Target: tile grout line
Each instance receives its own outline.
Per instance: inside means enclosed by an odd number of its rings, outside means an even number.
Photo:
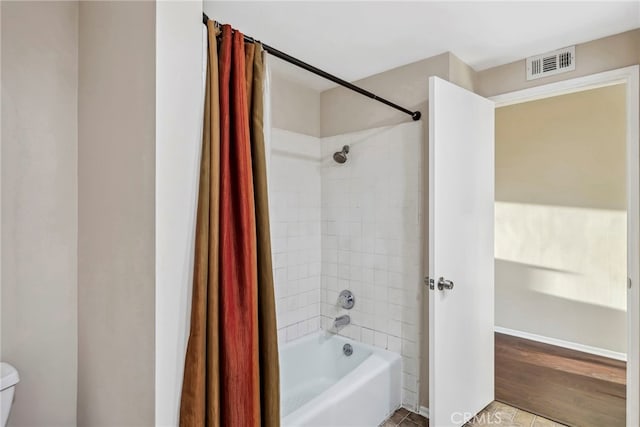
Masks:
[[[396,427],[400,425],[405,420],[415,426],[418,427],[418,424],[414,423],[413,420],[409,419],[409,415],[411,414],[411,411],[407,411],[409,412],[401,419],[399,423],[396,424]]]

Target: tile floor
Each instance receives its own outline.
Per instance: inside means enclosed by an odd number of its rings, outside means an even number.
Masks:
[[[411,412],[404,408],[399,408],[391,417],[380,425],[380,427],[429,427],[428,419],[422,416],[415,413]]]
[[[492,402],[472,420],[464,425],[467,427],[494,427],[498,426],[521,427],[566,427],[566,426],[521,410],[499,402]],[[429,427],[428,419],[403,408],[400,408],[387,420],[380,425],[380,427]]]
[[[500,402],[495,401],[490,404],[479,414],[465,425],[471,427],[505,426],[514,427],[567,427],[562,424],[556,423],[550,420],[513,407]]]

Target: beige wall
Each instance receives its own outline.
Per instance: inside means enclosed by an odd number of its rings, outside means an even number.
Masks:
[[[412,120],[409,116],[380,103],[371,100],[357,93],[343,87],[338,87],[322,92],[321,97],[321,135],[324,137],[395,124],[403,123]],[[450,53],[442,54],[400,67],[359,80],[353,83],[361,87],[411,110],[418,110],[422,112],[423,121],[426,129],[428,96],[428,77],[434,75],[444,78],[448,78]]]
[[[452,53],[448,52],[374,75],[354,82],[357,85],[413,111],[421,111],[425,132],[428,124],[428,77],[437,76],[470,90],[474,90],[476,83],[476,72]],[[357,93],[343,87],[337,87],[321,93],[321,136],[325,137],[383,126],[404,123],[411,120],[409,116],[383,104],[375,102]]]
[[[84,2],[80,4],[79,83],[79,132],[78,157],[79,200],[78,339],[78,425],[105,426],[148,426],[154,424],[154,365],[155,209],[155,2]]]
[[[470,91],[476,91],[477,81],[477,73],[468,65],[452,53],[449,54],[449,65],[448,80],[453,83]]]
[[[626,133],[625,85],[615,85],[508,106],[496,109],[496,200],[506,202],[579,207],[608,210],[626,210],[626,169],[625,165]]]
[[[21,380],[17,387],[16,398],[9,422],[10,426],[72,426],[76,421],[77,315],[77,92],[78,4],[74,2],[3,2],[1,28],[2,50],[2,227],[2,361],[10,362],[18,369]]]
[[[525,59],[478,72],[476,76],[476,92],[483,96],[491,96],[578,77],[637,64],[640,63],[640,28],[631,31],[576,45],[576,67],[574,71],[530,81],[526,81],[525,64]]]
[[[282,74],[277,72],[272,67],[270,84],[271,96],[271,115],[272,127],[312,136],[316,137],[320,137],[320,92],[316,91],[293,80]],[[306,73],[306,71],[300,70],[299,73]],[[270,58],[271,61],[275,60]]]
[[[617,85],[503,107],[496,110],[496,326],[622,353],[626,353],[626,152],[625,85]]]
[[[525,59],[479,72],[475,75],[476,92],[484,96],[491,96],[555,82],[574,78],[633,65],[640,63],[640,28],[623,33],[577,45],[576,50],[576,69],[570,72],[531,81],[526,81],[525,74]],[[619,202],[619,197],[616,202],[610,198],[606,203],[614,206]],[[576,195],[564,195],[576,202]],[[620,312],[612,312],[618,316]],[[614,341],[618,338],[612,337]],[[556,212],[556,216],[560,213]]]

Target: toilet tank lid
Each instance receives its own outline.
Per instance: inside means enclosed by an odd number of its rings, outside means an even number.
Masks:
[[[3,390],[9,387],[13,386],[19,382],[19,378],[18,371],[11,365],[7,363],[1,362],[0,365],[0,390]]]

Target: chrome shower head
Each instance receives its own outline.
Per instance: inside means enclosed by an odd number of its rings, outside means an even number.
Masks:
[[[349,147],[348,145],[344,145],[341,151],[333,153],[333,158],[337,163],[342,164],[346,162],[347,160],[347,155],[349,152]]]

